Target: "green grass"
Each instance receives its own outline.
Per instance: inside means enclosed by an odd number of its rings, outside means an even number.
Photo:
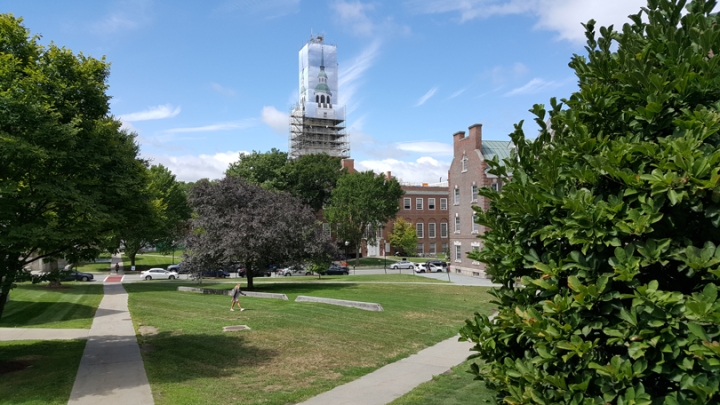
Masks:
[[[176,292],[177,283],[136,283],[124,285],[130,294],[129,305],[135,326],[152,326],[158,329],[158,335],[139,337],[146,369],[156,404],[198,404],[213,403],[278,404],[297,403],[350,381],[454,335],[474,311],[488,313],[492,305],[485,288],[459,286],[383,284],[325,284],[283,283],[258,285],[257,291],[287,293],[289,301],[252,298],[241,298],[245,312],[229,312],[230,297]],[[305,295],[381,303],[385,312],[373,312],[323,304],[293,302],[298,295]],[[222,333],[222,326],[246,324],[252,331]],[[229,289],[231,285],[225,282],[221,287]]]
[[[82,263],[77,266],[77,270],[81,272],[97,273],[102,272],[106,272],[110,271],[111,267],[109,262],[100,263],[90,262],[85,262],[87,263]]]
[[[179,263],[182,258],[182,251],[178,251],[181,253],[175,255],[173,264],[173,259],[172,255],[165,255],[155,252],[144,254],[140,254],[136,255],[136,271],[141,271],[157,267],[165,269],[170,265]],[[131,267],[130,258],[123,254],[122,257],[124,270],[129,271]]]
[[[420,385],[410,392],[390,403],[390,405],[434,405],[438,404],[449,405],[473,405],[481,403],[493,403],[494,392],[486,387],[484,383],[473,379],[474,375],[467,373],[470,367],[471,361],[467,361],[462,364],[452,368],[450,372],[434,376],[432,380]]]
[[[79,282],[64,282],[60,288],[51,288],[46,285],[25,283],[20,284],[10,292],[10,300],[7,304],[0,320],[0,327],[56,328],[90,328],[97,308],[103,296],[103,286],[99,284],[91,284]]]
[[[335,282],[390,282],[399,283],[403,282],[422,283],[450,283],[447,281],[439,280],[408,274],[352,275],[352,270],[350,270],[350,275],[344,276],[323,276],[319,279],[317,275],[311,276],[300,276],[278,277],[259,277],[253,278],[254,284],[263,283],[303,282],[326,282],[330,283]],[[239,279],[228,279],[228,282],[235,282]],[[243,278],[243,285],[246,285],[246,281]]]
[[[85,340],[71,340],[67,341],[26,341],[0,342],[0,403],[5,404],[41,405],[52,404],[67,404],[86,342]]]

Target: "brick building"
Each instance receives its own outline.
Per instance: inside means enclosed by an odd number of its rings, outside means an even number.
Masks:
[[[486,210],[490,204],[477,194],[480,187],[490,187],[498,191],[502,190],[502,182],[494,175],[488,173],[487,161],[496,156],[501,160],[509,156],[513,146],[510,141],[482,141],[482,124],[475,124],[469,128],[468,137],[463,130],[453,135],[453,159],[448,173],[449,207],[448,213],[449,225],[450,263],[453,271],[464,275],[485,277],[484,264],[468,259],[467,254],[473,250],[478,250],[482,248],[482,240],[477,236],[485,232],[485,228],[475,222],[475,212],[471,207],[479,206]]]

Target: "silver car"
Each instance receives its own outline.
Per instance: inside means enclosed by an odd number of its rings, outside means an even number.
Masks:
[[[411,262],[403,260],[397,262],[390,265],[390,269],[413,269],[415,268],[415,264]]]
[[[146,280],[159,279],[166,279],[173,280],[178,278],[178,273],[173,271],[168,271],[161,268],[151,268],[151,269],[144,271],[140,273],[141,278]]]

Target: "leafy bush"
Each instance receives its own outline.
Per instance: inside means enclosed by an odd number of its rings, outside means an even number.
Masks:
[[[503,167],[493,161],[493,173],[511,179],[500,194],[486,188],[481,194],[492,201],[490,210],[478,213],[480,223],[491,229],[483,236],[485,249],[469,255],[485,263],[493,280],[504,285],[494,292],[500,311],[493,321],[477,313],[462,330],[463,336],[476,343],[474,356],[485,361],[471,370],[498,392],[498,400],[510,404],[720,404],[720,303],[717,286],[720,275],[720,73],[720,60],[712,50],[720,50],[720,27],[711,12],[716,1],[699,0],[689,4],[683,16],[684,1],[652,0],[619,31],[603,27],[596,39],[593,20],[586,24],[588,57],[573,55],[570,65],[576,72],[580,88],[563,104],[552,100],[547,123],[544,106],[533,107],[541,131],[535,140],[526,139],[520,122],[511,136],[518,149]]]

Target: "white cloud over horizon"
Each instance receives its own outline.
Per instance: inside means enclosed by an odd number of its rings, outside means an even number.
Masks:
[[[174,107],[170,104],[163,105],[159,105],[155,107],[150,107],[143,111],[120,115],[118,118],[124,122],[131,122],[162,119],[169,118],[176,116],[181,112],[181,106]]]
[[[424,141],[418,141],[414,142],[395,143],[395,147],[399,150],[412,152],[439,156],[453,156],[453,146],[448,143]]]
[[[419,183],[436,183],[442,181],[447,181],[448,170],[451,162],[439,161],[431,157],[423,156],[414,161],[402,161],[397,159],[367,160],[357,161],[355,166],[358,171],[362,171],[371,170],[378,174],[390,171],[392,176],[396,177],[400,182]]]
[[[240,153],[250,153],[246,151],[228,151],[226,152],[218,152],[214,154],[186,155],[173,156],[167,155],[157,155],[151,154],[142,156],[151,160],[151,164],[161,164],[168,168],[176,177],[179,181],[193,182],[203,178],[214,179],[218,179],[222,178],[229,165],[237,161]]]
[[[264,106],[261,113],[261,120],[267,125],[272,128],[274,132],[280,135],[288,135],[289,131],[289,114],[282,112],[278,110],[273,106]]]

